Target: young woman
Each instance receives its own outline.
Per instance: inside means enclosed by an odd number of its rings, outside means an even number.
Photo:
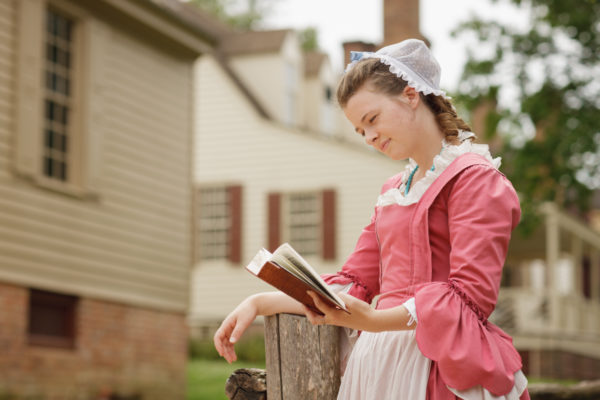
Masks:
[[[214,338],[216,349],[230,362],[235,360],[234,344],[257,315],[270,315],[281,312],[305,314],[312,324],[331,324],[361,331],[346,362],[338,399],[429,399],[506,400],[529,399],[526,379],[521,370],[521,360],[508,335],[487,320],[497,300],[502,270],[511,234],[520,219],[519,201],[511,184],[498,170],[500,160],[491,158],[487,145],[473,144],[474,135],[459,117],[439,86],[440,68],[423,41],[410,39],[371,53],[355,53],[338,88],[338,101],[345,114],[368,144],[394,160],[410,159],[406,170],[385,182],[369,225],[362,231],[355,249],[338,273],[324,276],[325,281],[338,289],[351,314],[327,306],[311,293],[323,315],[318,315],[281,292],[257,294],[246,299],[225,319]],[[375,295],[379,295],[375,307],[370,305]]]

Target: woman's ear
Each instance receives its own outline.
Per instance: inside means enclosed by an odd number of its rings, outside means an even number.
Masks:
[[[418,92],[413,88],[409,86],[406,86],[403,91],[402,93],[403,97],[407,100],[406,103],[412,107],[410,108],[416,109],[420,102],[420,96]]]

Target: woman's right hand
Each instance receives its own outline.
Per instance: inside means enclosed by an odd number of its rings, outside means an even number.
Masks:
[[[234,345],[240,338],[245,331],[258,315],[266,316],[281,313],[288,313],[304,315],[303,309],[301,304],[284,293],[280,292],[265,292],[250,296],[240,303],[224,320],[214,336],[214,344],[219,354],[223,357],[230,363],[236,361],[237,357],[234,350]]]
[[[231,363],[237,360],[234,348],[234,345],[254,320],[258,314],[258,309],[255,296],[250,296],[237,306],[224,320],[214,335],[214,345],[219,354]]]

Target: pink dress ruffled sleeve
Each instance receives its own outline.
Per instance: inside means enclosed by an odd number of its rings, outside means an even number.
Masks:
[[[420,286],[415,293],[416,310],[418,318],[416,337],[419,348],[424,355],[433,361],[429,386],[441,386],[437,388],[430,387],[429,394],[446,393],[445,384],[460,391],[480,384],[494,395],[503,395],[510,391],[514,384],[514,374],[521,369],[520,357],[512,343],[512,339],[499,328],[487,321],[497,301],[502,269],[505,259],[512,230],[517,226],[520,216],[519,200],[510,182],[500,173],[490,166],[474,165],[459,173],[448,187],[447,222],[449,228],[450,256],[450,271],[447,281],[428,282]],[[432,225],[440,222],[432,219],[428,222]]]

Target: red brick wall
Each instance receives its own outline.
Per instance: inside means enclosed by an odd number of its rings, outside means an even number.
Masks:
[[[411,37],[416,37],[420,35],[419,22],[419,0],[384,0],[384,45],[395,43]]]
[[[100,399],[100,393],[117,393],[123,395],[140,394],[144,400],[184,399],[185,391],[185,372],[187,356],[187,329],[184,315],[83,298],[78,303],[76,323],[77,333],[75,349],[61,349],[27,345],[28,289],[0,283],[0,396],[3,391],[20,395],[39,396],[45,399]]]
[[[375,44],[366,42],[358,41],[354,41],[350,42],[343,42],[344,56],[345,57],[344,64],[344,69],[350,62],[350,51],[367,52],[374,52],[377,50],[377,46]]]

